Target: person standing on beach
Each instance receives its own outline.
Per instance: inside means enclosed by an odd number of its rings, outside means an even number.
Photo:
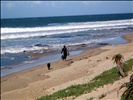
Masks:
[[[61,54],[63,53],[62,58],[63,60],[67,60],[66,59],[69,54],[69,52],[65,45],[64,45],[62,49]]]

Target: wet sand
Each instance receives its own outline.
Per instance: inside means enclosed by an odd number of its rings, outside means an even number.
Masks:
[[[133,57],[133,33],[129,34],[127,34],[122,37],[126,39],[130,42],[124,44],[114,45],[110,45],[89,50],[87,50],[79,55],[73,56],[68,58],[67,61],[57,60],[59,61],[53,62],[51,64],[51,70],[48,70],[45,64],[32,68],[28,69],[18,72],[5,76],[1,78],[1,96],[2,100],[9,99],[26,100],[31,99],[35,99],[45,95],[50,94],[54,92],[67,87],[74,84],[80,84],[88,82],[90,80],[104,71],[110,69],[114,66],[115,66],[111,60],[113,56],[114,55],[118,53],[122,54],[124,56],[125,60],[127,60]],[[85,100],[87,99],[82,99]]]

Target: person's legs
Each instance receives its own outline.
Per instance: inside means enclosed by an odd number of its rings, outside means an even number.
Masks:
[[[48,70],[50,70],[50,63],[47,64]]]
[[[67,56],[65,54],[64,56],[64,60],[66,60]]]

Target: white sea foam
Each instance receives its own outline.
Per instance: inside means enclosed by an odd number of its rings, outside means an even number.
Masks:
[[[28,48],[24,47],[17,47],[15,48],[13,47],[1,49],[1,54],[10,53],[20,53],[26,51],[26,52],[33,51],[38,50],[36,51],[44,49],[48,49],[48,47],[39,47],[33,46],[35,47],[26,47]]]
[[[60,49],[64,44],[65,43],[67,45],[76,45],[83,44],[83,43],[87,44],[95,42],[99,42],[103,40],[103,38],[96,39],[92,38],[94,39],[87,38],[89,39],[84,40],[84,38],[86,35],[82,38],[78,37],[73,37],[74,40],[70,42],[70,41],[69,37],[67,41],[66,38],[64,43],[64,39],[60,40],[58,40],[58,35],[56,39],[52,38],[45,38],[46,40],[37,39],[36,41],[31,41],[29,40],[28,42],[34,42],[29,45],[28,44],[26,41],[25,43],[25,39],[23,42],[23,38],[27,38],[43,36],[47,35],[62,34],[66,33],[69,34],[76,32],[84,32],[89,30],[94,30],[111,29],[117,29],[123,28],[130,27],[133,25],[132,20],[133,22],[133,19],[128,19],[130,20],[125,20],[107,21],[103,21],[91,22],[87,22],[69,23],[61,25],[60,24],[52,26],[43,27],[25,28],[1,28],[1,36],[2,42],[6,44],[7,45],[6,48],[2,47],[1,50],[1,54],[10,53],[19,53],[25,51],[33,51],[37,50],[48,49],[48,47],[42,47],[32,46],[35,44],[44,44],[52,46],[57,49],[58,48]],[[13,40],[7,40],[9,39],[19,39],[20,37],[23,43],[22,44],[24,44],[27,43],[27,45],[31,47],[24,47],[19,47],[19,42],[15,41],[12,42],[14,43],[16,45],[10,45],[9,41],[10,43]],[[93,35],[96,36],[100,36],[108,34],[112,34],[111,32],[109,33],[96,31],[96,33],[91,33],[91,31],[89,31],[87,34],[88,37],[93,37]],[[76,38],[80,38],[79,40]],[[82,37],[82,33],[81,36]],[[8,42],[9,44],[7,44]],[[3,43],[2,45],[4,45]],[[82,42],[79,42],[80,41]]]
[[[70,33],[78,32],[90,30],[88,29],[76,29],[78,30],[74,29],[76,30],[70,30],[60,31],[56,31],[52,32],[54,31],[50,32],[37,32],[32,34],[31,32],[31,34],[29,33],[17,34],[19,33],[13,34],[11,34],[9,35],[10,34],[2,35],[1,36],[2,41],[4,39],[11,39],[24,38],[34,37],[39,36],[43,36],[57,34]]]
[[[80,29],[84,28],[82,29],[89,28],[99,28],[104,27],[104,28],[113,26],[128,25],[133,25],[132,20],[133,22],[132,18],[131,20],[126,20],[114,21],[110,21],[94,22],[84,22],[74,23],[70,23],[66,25],[54,26],[46,27],[42,27],[26,28],[2,28],[1,30],[1,34],[12,33],[16,33],[20,32],[18,33],[27,32],[35,32],[39,31],[38,32],[42,31],[46,32],[44,31],[48,32],[49,31],[53,31],[68,30],[76,29]]]
[[[1,49],[1,54],[10,53],[21,53],[25,51],[27,52],[34,51],[40,52],[39,51],[39,49],[41,53],[44,48],[46,50],[50,47],[40,47],[34,46],[32,47],[15,47],[17,48],[13,47]],[[65,44],[68,45],[74,45],[87,44],[91,43],[100,42],[104,40],[102,39],[93,39],[89,40],[87,42],[87,40],[80,42],[73,43],[69,44]],[[57,49],[61,49],[64,44],[52,44],[50,48]],[[109,39],[113,39],[114,38],[109,38]],[[106,39],[108,40],[108,38]]]
[[[124,28],[126,27],[124,26],[131,26],[133,25],[132,20],[133,22],[133,19],[129,19],[131,20],[125,20],[111,21],[107,21],[91,22],[84,22],[74,23],[70,23],[63,25],[52,26],[42,27],[26,28],[1,28],[1,37],[2,41],[4,39],[11,39],[22,38],[26,38],[40,36],[50,35],[57,34],[71,33],[75,32],[79,32],[91,30],[96,30],[107,29]]]

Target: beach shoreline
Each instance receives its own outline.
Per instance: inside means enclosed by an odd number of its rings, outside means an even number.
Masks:
[[[22,62],[23,63],[14,64],[16,65],[5,66],[1,67],[1,77],[17,72],[28,69],[34,67],[44,64],[51,62],[60,60],[61,58],[61,53],[60,55],[61,48],[59,49],[60,48],[56,49],[51,49],[51,48],[47,50],[43,50],[43,52],[33,53],[29,53],[31,54],[26,57],[30,59],[30,60]],[[70,53],[70,56],[69,57],[77,55],[87,50],[88,50],[101,47],[109,45],[113,45],[126,43],[129,42],[125,39],[121,37],[123,36],[119,36],[117,37],[112,40],[102,41],[98,43],[87,44],[71,45],[67,45],[67,47]],[[28,53],[24,52],[25,53],[27,54]],[[124,34],[126,34],[125,32]]]
[[[25,99],[35,99],[44,95],[49,94],[66,87],[71,85],[75,83],[75,82],[78,84],[84,83],[104,70],[106,70],[112,67],[113,66],[111,66],[108,68],[102,68],[98,70],[100,71],[96,73],[96,66],[102,66],[102,64],[106,64],[106,59],[109,63],[113,53],[120,53],[124,54],[125,57],[126,55],[125,59],[128,59],[132,57],[133,35],[133,33],[129,33],[131,34],[126,34],[123,36],[122,37],[128,40],[128,43],[113,45],[108,45],[101,47],[95,48],[88,50],[86,50],[82,53],[78,55],[74,56],[68,58],[66,62],[61,60],[55,61],[56,62],[51,62],[52,68],[51,70],[47,70],[46,64],[45,64],[28,69],[24,70],[5,76],[1,77],[1,85],[2,87],[1,92],[2,94],[1,95],[2,99],[12,99],[16,99],[20,98]],[[91,67],[88,68],[88,62]],[[86,79],[87,76],[90,76],[88,80],[88,78]],[[80,66],[82,66],[85,68],[80,68]],[[108,59],[105,58],[108,57]],[[25,95],[25,97],[22,96]],[[117,48],[116,50],[114,49]],[[113,65],[112,63],[110,64]],[[84,82],[83,80],[84,77]],[[82,80],[83,82],[80,81]],[[25,93],[23,92],[26,91]]]

